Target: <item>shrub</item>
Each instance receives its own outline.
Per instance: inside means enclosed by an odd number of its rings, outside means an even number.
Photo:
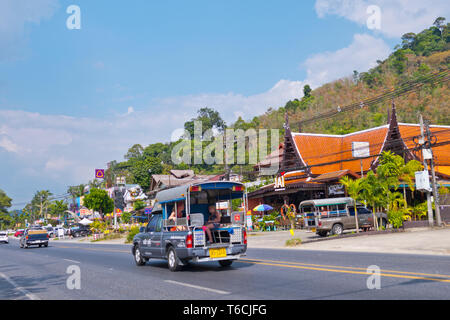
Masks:
[[[403,222],[410,219],[409,215],[408,217],[408,212],[402,209],[393,209],[395,210],[390,210],[388,213],[388,218],[389,222],[393,227],[393,228],[397,229],[403,226]]]
[[[302,241],[300,238],[293,238],[295,239],[290,239],[286,241],[285,246],[294,246],[301,245]]]
[[[127,236],[126,243],[130,243],[132,242],[135,235],[139,233],[139,231],[140,227],[138,226],[133,226],[130,230]]]

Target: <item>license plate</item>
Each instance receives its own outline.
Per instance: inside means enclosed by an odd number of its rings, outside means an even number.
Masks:
[[[311,230],[314,234],[316,232],[316,228],[311,228]]]
[[[209,249],[210,258],[219,258],[226,257],[226,248],[219,248],[215,249]]]

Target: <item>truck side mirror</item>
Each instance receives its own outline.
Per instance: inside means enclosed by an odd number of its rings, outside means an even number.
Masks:
[[[139,231],[140,233],[144,233],[146,230],[146,228],[144,227],[140,227]]]

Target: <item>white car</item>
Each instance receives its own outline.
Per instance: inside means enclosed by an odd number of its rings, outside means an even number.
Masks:
[[[9,240],[7,231],[0,231],[0,243],[4,242],[5,243],[9,243]]]

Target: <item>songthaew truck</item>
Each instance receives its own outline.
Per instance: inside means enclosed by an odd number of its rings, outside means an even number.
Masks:
[[[156,194],[156,203],[152,211],[152,215],[147,225],[141,228],[139,233],[133,238],[132,253],[137,266],[142,266],[150,259],[167,259],[170,271],[176,271],[191,261],[198,262],[216,261],[223,267],[230,266],[232,262],[245,255],[247,247],[246,221],[245,216],[247,205],[247,199],[244,185],[240,183],[220,181],[222,182],[207,182],[190,184],[161,191]],[[209,221],[210,215],[219,218],[213,211],[217,203],[228,202],[228,211],[212,224]],[[243,211],[232,211],[231,201],[235,199],[242,199]],[[208,227],[211,233],[212,241],[209,242]]]

